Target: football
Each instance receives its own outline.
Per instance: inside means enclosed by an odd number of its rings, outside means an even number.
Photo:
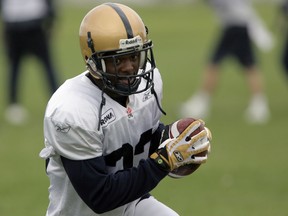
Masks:
[[[179,136],[190,124],[196,120],[197,119],[191,118],[183,118],[185,119],[181,119],[170,125],[169,138],[173,138]],[[189,175],[196,171],[200,166],[200,164],[188,164],[183,166],[182,166],[170,172],[168,175],[173,178],[181,178],[185,176]],[[205,130],[203,123],[200,127],[191,134],[190,133],[189,137],[192,137],[197,134],[203,130]],[[198,154],[196,155],[200,156],[204,156],[209,152],[205,151]]]

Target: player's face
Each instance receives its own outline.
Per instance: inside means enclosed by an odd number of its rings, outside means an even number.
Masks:
[[[127,79],[127,76],[135,75],[138,73],[140,60],[140,53],[138,52],[136,53],[119,56],[113,58],[109,58],[105,59],[106,71],[108,73],[112,74],[117,75],[117,78],[115,77],[110,80],[115,83],[120,83],[123,85],[128,85],[130,81],[131,84],[136,79],[133,77]]]

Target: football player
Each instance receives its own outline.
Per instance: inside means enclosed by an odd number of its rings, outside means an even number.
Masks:
[[[248,123],[257,124],[263,124],[267,123],[270,117],[269,103],[265,93],[262,73],[259,69],[253,45],[253,43],[264,51],[270,50],[273,46],[273,42],[272,38],[253,8],[250,0],[209,0],[208,2],[212,7],[219,21],[220,26],[220,36],[216,43],[203,75],[203,80],[200,88],[181,106],[181,115],[191,115],[195,117],[205,119],[209,117],[211,105],[212,97],[216,91],[220,78],[221,67],[224,60],[231,57],[237,60],[244,72],[250,92],[250,100],[247,108],[243,114]]]
[[[4,113],[5,118],[8,123],[15,125],[24,125],[28,120],[29,114],[25,107],[22,105],[21,98],[21,87],[20,82],[24,80],[21,79],[22,73],[29,72],[21,66],[27,59],[26,57],[31,56],[35,57],[42,64],[49,87],[49,93],[52,95],[58,87],[59,77],[53,61],[53,57],[51,54],[51,47],[50,42],[56,17],[56,8],[53,0],[0,0],[0,8],[1,22],[3,22],[3,43],[4,48],[6,49],[5,56],[7,56],[7,63],[8,69],[7,73],[8,95],[7,94],[8,103]]]
[[[80,46],[87,70],[79,75],[66,81],[54,94],[49,101],[45,112],[44,123],[45,148],[40,152],[40,156],[46,160],[46,170],[50,180],[49,195],[50,201],[46,216],[64,215],[69,216],[88,216],[101,215],[118,216],[127,215],[144,216],[148,215],[167,216],[175,216],[179,214],[155,199],[149,193],[169,172],[182,165],[192,163],[204,163],[208,157],[195,157],[194,155],[207,150],[210,146],[209,135],[206,130],[199,133],[190,140],[185,140],[185,135],[193,132],[203,123],[199,120],[194,122],[177,138],[167,139],[167,128],[159,121],[163,112],[161,108],[162,90],[162,82],[160,74],[156,67],[152,49],[152,42],[147,35],[148,31],[138,14],[133,10],[125,5],[113,3],[105,3],[94,8],[85,16],[80,26]],[[173,152],[181,153],[176,156]]]

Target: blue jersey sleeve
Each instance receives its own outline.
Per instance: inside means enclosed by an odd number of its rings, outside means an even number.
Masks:
[[[141,160],[137,168],[135,167],[119,171],[113,174],[108,174],[105,169],[105,162],[104,157],[99,157],[92,159],[79,161],[75,160],[71,160],[64,157],[61,157],[62,162],[66,172],[74,188],[83,201],[96,213],[103,213],[114,209],[143,196],[157,186],[157,184],[169,173],[159,168],[152,159]]]

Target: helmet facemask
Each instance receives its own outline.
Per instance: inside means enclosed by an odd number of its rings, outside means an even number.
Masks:
[[[86,61],[88,69],[94,78],[102,80],[102,87],[104,91],[123,96],[126,96],[143,92],[150,88],[153,84],[153,72],[156,67],[152,50],[152,41],[149,40],[148,42],[135,46],[125,47],[122,49],[107,51],[96,52],[93,48],[93,42],[91,38],[88,33],[88,45],[91,49],[92,53],[91,57]],[[117,61],[126,56],[137,57],[138,61],[138,65],[135,69],[133,74],[122,74],[118,71],[117,66]],[[110,69],[113,64],[113,69],[109,71],[107,69],[107,65],[109,61]],[[152,66],[146,67],[148,61]],[[141,82],[146,83],[139,87]],[[137,39],[137,36],[133,39]]]

